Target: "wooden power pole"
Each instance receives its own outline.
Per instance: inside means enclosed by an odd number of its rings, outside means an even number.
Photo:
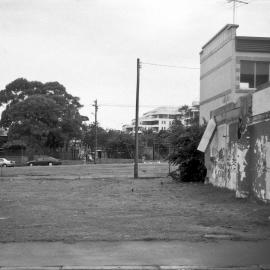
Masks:
[[[138,178],[138,165],[139,149],[138,126],[139,108],[139,94],[140,76],[140,60],[138,57],[137,62],[137,74],[136,93],[136,102],[135,121],[135,146],[134,165],[134,178]]]
[[[93,105],[95,108],[95,147],[94,152],[95,150],[94,155],[94,162],[96,165],[97,153],[97,137],[98,139],[97,132],[97,113],[98,109],[97,100],[95,100]]]

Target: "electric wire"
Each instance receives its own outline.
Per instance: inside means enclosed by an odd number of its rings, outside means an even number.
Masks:
[[[128,107],[134,108],[135,106],[136,105],[122,104],[99,104],[99,106],[108,107],[126,107],[130,108]],[[140,107],[151,107],[149,108],[154,107],[178,107],[176,106],[161,105],[157,105],[153,104],[154,105],[140,105]]]
[[[158,66],[165,67],[173,68],[184,69],[196,70],[200,69],[199,67],[195,67],[183,66],[172,65],[162,64],[155,63],[145,62],[140,62],[141,64],[146,65]]]

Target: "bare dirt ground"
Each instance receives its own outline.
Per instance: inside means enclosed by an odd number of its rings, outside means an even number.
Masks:
[[[70,243],[80,241],[103,240],[108,241],[119,240],[168,240],[209,241],[215,239],[249,240],[270,239],[270,206],[250,200],[236,199],[233,192],[216,188],[210,185],[177,183],[167,177],[168,169],[168,164],[141,164],[139,174],[141,178],[133,180],[133,165],[103,165],[43,167],[4,168],[0,182],[0,242],[49,241],[62,241]]]

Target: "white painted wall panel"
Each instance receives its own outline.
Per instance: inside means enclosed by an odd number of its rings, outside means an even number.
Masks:
[[[231,62],[229,62],[212,73],[205,77],[201,79],[201,83],[200,88],[201,88],[200,95],[200,101],[202,102],[225,91],[229,89],[231,89],[231,80],[232,82],[231,75]]]
[[[269,87],[265,89],[254,93],[253,95],[252,110],[253,115],[256,115],[264,113],[270,111],[270,87]]]

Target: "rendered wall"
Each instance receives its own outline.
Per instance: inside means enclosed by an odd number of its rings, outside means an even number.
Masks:
[[[235,191],[237,197],[244,197],[253,196],[265,202],[270,202],[270,108],[266,106],[270,99],[262,98],[268,96],[270,92],[270,88],[268,88],[245,97],[240,98],[240,101],[233,107],[229,105],[222,110],[216,110],[213,114],[217,120],[217,128],[214,136],[209,146],[208,151],[205,156],[206,166],[208,171],[207,175],[209,182],[216,186],[228,188]],[[253,114],[256,113],[260,112],[260,114]]]
[[[253,94],[252,113],[254,116],[257,115],[267,112],[270,110],[269,101],[270,103],[270,87],[267,87],[266,89],[256,92]]]
[[[200,106],[200,124],[203,124],[203,119],[204,119],[208,122],[210,118],[210,113],[215,109],[225,105],[226,103],[226,97],[222,96],[222,97],[216,99]]]
[[[230,89],[231,89],[231,79],[232,81],[231,74],[231,61],[230,61],[225,64],[211,72],[210,74],[202,78],[201,79],[200,85],[201,89],[200,94],[200,100],[202,104],[205,100],[206,100],[219,94]]]
[[[203,118],[209,121],[210,112],[215,109],[223,105],[222,103],[225,97],[231,101],[235,86],[235,35],[237,26],[227,25],[209,42],[204,46],[200,55],[200,72],[201,70],[200,79],[200,123],[203,124]]]
[[[249,126],[250,144],[250,161],[249,172],[248,177],[250,182],[252,183],[251,188],[252,193],[261,200],[268,201],[270,200],[270,109],[269,104],[270,90],[270,86],[264,89],[253,94],[252,111],[252,120]]]
[[[251,184],[251,192],[258,198],[264,201],[270,201],[270,119],[267,120],[249,127],[251,136],[250,150],[249,155],[249,161],[247,165],[250,165],[247,169],[248,173],[247,177]]]

